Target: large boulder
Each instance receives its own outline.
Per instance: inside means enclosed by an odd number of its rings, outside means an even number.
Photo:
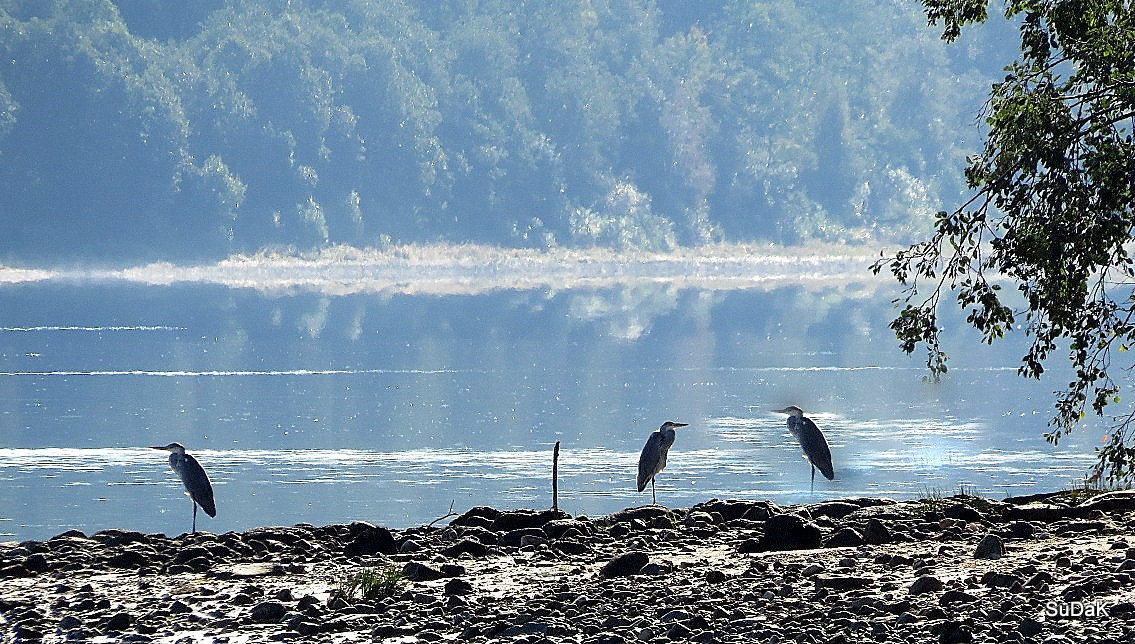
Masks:
[[[774,551],[812,549],[821,548],[822,532],[816,524],[803,518],[796,514],[782,514],[772,516],[765,524],[764,536],[757,541],[762,551]]]
[[[344,554],[348,556],[357,556],[381,554],[392,555],[398,553],[398,547],[392,534],[388,529],[365,522],[356,522],[348,525],[348,539],[344,549]]]

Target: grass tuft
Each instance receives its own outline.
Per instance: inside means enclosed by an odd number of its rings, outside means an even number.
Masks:
[[[352,574],[344,574],[338,580],[336,589],[330,595],[329,602],[333,602],[337,599],[342,599],[348,603],[354,603],[358,599],[372,600],[385,598],[400,594],[404,586],[404,581],[401,570],[393,565],[387,565],[380,569],[366,568]]]

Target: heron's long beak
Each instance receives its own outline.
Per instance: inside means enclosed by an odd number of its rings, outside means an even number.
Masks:
[[[169,450],[168,446],[150,446],[150,449],[154,449],[158,450],[169,451]]]
[[[783,408],[785,409],[774,409],[769,411],[771,411],[775,413],[790,413],[792,409],[788,408]]]
[[[690,425],[687,423],[673,423],[673,426],[677,428],[678,427],[684,427]]]

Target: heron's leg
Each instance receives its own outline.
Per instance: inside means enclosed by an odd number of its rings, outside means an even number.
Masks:
[[[192,502],[193,508],[193,514],[192,533],[196,534],[195,533],[195,525],[197,510],[197,506],[196,502]]]
[[[815,473],[816,469],[814,465],[812,465],[811,470],[811,491],[814,492],[814,487]]]
[[[657,505],[656,499],[655,486],[655,481],[654,477],[651,478],[652,494],[652,503],[653,505]]]

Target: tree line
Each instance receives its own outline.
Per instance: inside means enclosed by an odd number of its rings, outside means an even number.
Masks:
[[[919,7],[880,1],[837,6],[818,0],[782,0],[663,3],[646,0],[587,0],[576,3],[452,0],[204,0],[192,3],[96,0],[0,0],[0,263],[211,259],[275,246],[306,250],[333,244],[371,246],[391,242],[470,241],[515,246],[591,245],[659,249],[717,241],[908,240],[929,229],[937,205],[965,192],[960,162],[981,136],[974,119],[997,66],[1012,55],[991,27],[950,48],[940,42]]]

